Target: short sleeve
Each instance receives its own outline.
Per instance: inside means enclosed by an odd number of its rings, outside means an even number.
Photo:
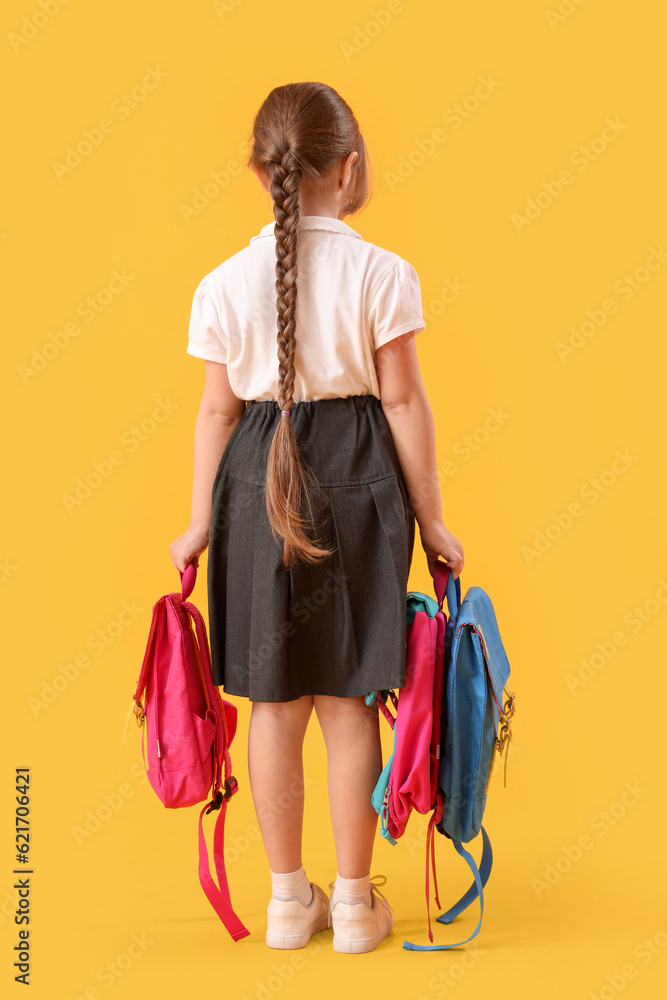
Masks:
[[[199,284],[194,294],[189,325],[187,353],[197,357],[227,364],[227,336],[221,328],[217,312],[213,303],[208,285],[208,275]]]
[[[400,257],[382,280],[373,295],[370,310],[369,320],[371,335],[376,349],[398,336],[409,331],[421,332],[425,327],[423,316],[420,284],[418,276],[413,266]]]

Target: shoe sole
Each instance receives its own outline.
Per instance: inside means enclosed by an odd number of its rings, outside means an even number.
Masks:
[[[304,947],[308,944],[312,935],[328,928],[328,919],[325,914],[320,920],[311,930],[299,935],[280,935],[266,931],[266,942],[267,946],[277,949],[296,949]]]
[[[357,939],[344,939],[334,933],[333,942],[333,950],[340,953],[365,953],[373,950],[393,929],[393,918],[390,918],[390,922],[388,926],[379,931],[373,938]]]

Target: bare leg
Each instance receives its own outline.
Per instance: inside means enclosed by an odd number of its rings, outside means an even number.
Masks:
[[[275,873],[296,871],[302,863],[302,838],[304,803],[304,785],[302,751],[303,741],[313,706],[313,695],[307,695],[302,698],[287,702],[253,702],[249,730],[248,754],[249,774],[253,799],[270,868]]]
[[[377,708],[366,706],[364,697],[349,698],[315,695],[313,701],[327,749],[329,800],[336,848],[338,873],[344,878],[360,878],[367,875],[370,869],[378,816],[371,802],[371,796],[382,770],[382,752]]]

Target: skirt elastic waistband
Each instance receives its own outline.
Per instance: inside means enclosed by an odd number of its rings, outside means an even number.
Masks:
[[[379,397],[372,394],[359,394],[342,397],[330,397],[314,400],[301,400],[292,404],[289,420],[301,455],[323,485],[341,485],[367,482],[387,476],[402,476],[391,433]],[[244,413],[232,433],[218,469],[218,475],[227,474],[258,485],[264,485],[268,454],[281,418],[279,403],[275,400],[249,400]]]
[[[344,406],[360,409],[369,406],[381,406],[380,398],[373,394],[358,394],[344,397],[328,397],[312,400],[293,401],[290,407],[293,411],[297,408],[301,410],[316,407],[320,409],[326,409]],[[247,401],[247,407],[261,408],[280,411],[280,406],[277,400],[255,399]]]

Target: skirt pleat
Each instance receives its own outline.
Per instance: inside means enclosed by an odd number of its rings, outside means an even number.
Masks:
[[[247,697],[253,701],[289,701],[310,693],[349,697],[404,685],[407,583],[415,537],[415,517],[380,399],[372,394],[296,402],[290,414],[301,457],[320,484],[309,492],[320,543],[335,551],[317,564],[298,563],[290,569],[282,564],[283,543],[274,538],[266,512],[265,479],[268,450],[281,413],[276,401],[251,399],[221,458],[213,485],[208,557],[208,605],[213,681],[229,694]]]

